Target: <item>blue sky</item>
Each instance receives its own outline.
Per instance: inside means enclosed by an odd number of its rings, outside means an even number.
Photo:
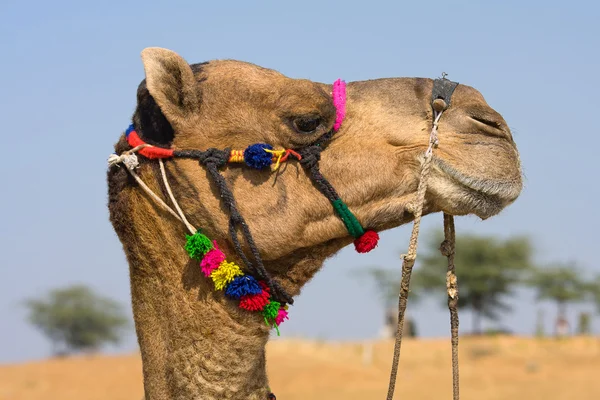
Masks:
[[[144,74],[139,54],[144,47],[157,46],[174,49],[191,63],[220,58],[240,59],[275,69],[289,76],[324,82],[402,76],[438,77],[445,70],[451,79],[476,87],[510,124],[521,153],[526,178],[525,189],[518,201],[499,216],[484,222],[469,216],[457,220],[457,231],[504,235],[526,233],[535,237],[539,261],[575,261],[591,274],[600,272],[596,257],[600,227],[597,151],[600,98],[600,5],[592,1],[380,1],[356,2],[196,1],[147,2],[135,1],[31,1],[3,0],[0,4],[0,133],[3,145],[3,161],[0,234],[0,363],[46,357],[50,349],[42,336],[27,325],[21,301],[55,287],[83,282],[129,306],[128,269],[119,243],[109,223],[106,206],[105,162],[114,142],[129,123],[135,104],[136,89]],[[353,278],[351,272],[373,264],[399,268],[398,254],[405,249],[410,229],[409,225],[384,233],[379,251],[359,258],[348,248],[326,263],[324,270],[307,286],[293,308],[291,319],[282,329],[284,337],[303,336],[331,339],[358,339],[376,336],[381,320],[377,297],[366,283]],[[556,310],[549,304],[536,305],[530,292],[514,298],[515,311],[502,322],[519,333],[532,333],[536,309],[544,308],[548,328]],[[435,300],[408,306],[424,336],[444,336],[448,330],[448,317]],[[441,214],[425,218],[425,232],[441,225]],[[321,307],[330,295],[336,299],[336,313],[329,313]],[[132,334],[118,351],[136,348]],[[470,328],[470,315],[462,313],[462,329]]]

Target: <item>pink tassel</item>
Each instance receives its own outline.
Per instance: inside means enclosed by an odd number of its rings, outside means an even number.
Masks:
[[[288,312],[284,308],[280,308],[278,311],[278,314],[276,318],[275,319],[275,324],[278,326],[282,323],[287,319],[289,319],[288,316]]]
[[[213,241],[214,248],[206,253],[202,260],[200,265],[201,269],[205,276],[209,277],[214,270],[218,268],[225,259],[226,258],[223,252],[219,250],[216,241]]]
[[[333,127],[334,131],[338,131],[341,126],[346,114],[346,84],[343,80],[339,79],[334,82],[332,92],[333,102],[336,109],[336,118]]]

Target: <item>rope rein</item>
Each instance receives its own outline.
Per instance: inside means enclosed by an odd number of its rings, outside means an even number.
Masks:
[[[402,255],[402,273],[398,301],[398,318],[390,377],[387,396],[386,400],[393,400],[398,369],[403,333],[405,314],[407,306],[412,270],[416,260],[418,240],[428,181],[433,155],[433,150],[438,144],[438,127],[440,118],[449,105],[441,99],[433,100],[434,117],[428,147],[424,155],[415,201],[410,203],[407,208],[415,215],[407,253]],[[458,400],[459,387],[458,352],[458,315],[457,311],[458,295],[457,280],[454,267],[454,245],[455,241],[453,216],[444,213],[444,225],[445,239],[442,245],[442,253],[448,257],[447,287],[448,293],[448,304],[451,316],[452,352],[453,380],[453,400]]]
[[[454,264],[455,246],[455,228],[453,216],[448,214],[444,213],[444,234],[445,238],[440,247],[442,255],[446,256],[448,261],[447,278],[446,285],[447,283],[448,306],[450,314],[451,334],[452,361],[453,400],[459,400],[459,375],[458,352],[458,337],[459,329],[458,306],[458,283]]]
[[[173,194],[169,183],[167,178],[163,160],[159,158],[159,164],[162,178],[168,194],[178,213],[182,222],[184,223],[189,232],[193,235],[197,230],[194,226],[189,223],[184,214],[181,208],[175,198]]]
[[[434,146],[437,146],[438,140],[437,133],[439,120],[443,111],[434,110],[434,120],[429,140],[429,144],[424,156],[415,202],[410,204],[409,208],[414,210],[414,221],[407,254],[400,255],[403,260],[402,267],[402,275],[399,294],[398,311],[398,319],[391,372],[387,396],[387,400],[392,400],[394,394],[402,340],[403,336],[404,317],[407,304],[410,281],[411,276],[416,257],[419,231],[424,203],[433,151]]]

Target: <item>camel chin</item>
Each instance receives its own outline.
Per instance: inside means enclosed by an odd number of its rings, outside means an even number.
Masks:
[[[498,214],[505,208],[516,200],[522,189],[521,179],[508,180],[486,179],[472,176],[448,165],[437,158],[434,162],[434,171],[430,179],[429,189],[433,196],[436,208],[451,215],[460,216],[471,214],[485,220]]]

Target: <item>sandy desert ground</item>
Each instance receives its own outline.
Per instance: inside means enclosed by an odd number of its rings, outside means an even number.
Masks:
[[[584,337],[559,340],[504,337],[461,338],[461,400],[519,400],[600,399],[600,338]],[[385,399],[393,346],[392,341],[379,341],[355,343],[336,343],[286,339],[271,342],[268,351],[269,373],[272,389],[280,400],[308,400],[312,399],[347,400]],[[141,361],[137,354],[117,356],[85,356],[0,366],[0,400],[138,400],[142,398]],[[403,347],[396,395],[396,399],[451,399],[450,348],[448,339],[425,340],[407,340]]]

